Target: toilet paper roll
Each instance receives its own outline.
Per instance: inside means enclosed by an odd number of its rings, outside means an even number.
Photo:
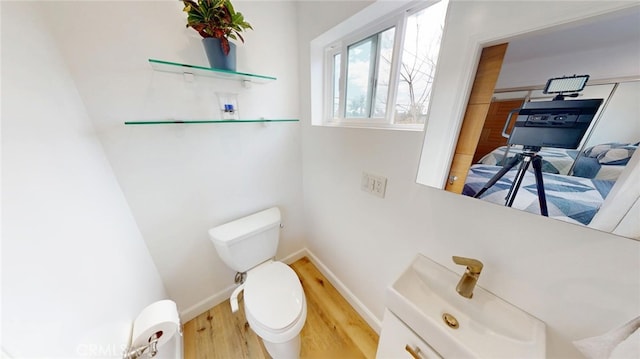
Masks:
[[[151,340],[153,335],[159,333],[158,347],[164,344],[173,337],[180,327],[180,321],[176,303],[170,300],[161,300],[146,307],[135,320],[133,325],[132,346],[135,348],[148,344]]]

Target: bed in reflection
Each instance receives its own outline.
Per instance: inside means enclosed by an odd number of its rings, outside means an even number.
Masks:
[[[589,147],[583,151],[549,148],[544,148],[538,153],[543,159],[542,172],[549,217],[577,224],[588,225],[602,206],[604,201],[637,148],[639,143],[607,143]],[[523,150],[518,146],[509,147],[504,146],[496,149],[470,167],[462,194],[473,197],[501,168],[504,162]],[[540,214],[536,183],[531,165],[524,178],[512,207],[532,213]],[[481,196],[482,200],[503,205],[517,171],[517,165],[507,173]]]

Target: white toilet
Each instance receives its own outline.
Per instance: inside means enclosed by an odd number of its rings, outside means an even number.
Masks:
[[[299,358],[300,349],[300,332],[306,320],[307,308],[303,289],[295,272],[286,264],[274,260],[278,244],[281,216],[278,208],[274,207],[216,227],[209,230],[209,235],[219,255],[226,265],[240,273],[246,273],[246,280],[235,289],[230,299],[233,312],[238,309],[237,295],[243,290],[245,315],[251,328],[262,340],[269,354],[275,359]]]

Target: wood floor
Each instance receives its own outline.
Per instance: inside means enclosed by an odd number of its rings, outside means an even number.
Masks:
[[[306,257],[291,264],[301,281],[307,301],[307,319],[301,333],[301,358],[323,359],[358,358],[374,358],[378,342],[378,336]],[[246,358],[253,359],[270,358],[260,339],[253,332],[246,321],[242,302],[240,302],[240,311],[231,313],[229,299],[190,321],[184,325],[184,351],[186,359],[213,359]]]

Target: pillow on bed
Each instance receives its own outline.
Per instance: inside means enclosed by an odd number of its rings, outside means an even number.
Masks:
[[[600,164],[617,165],[626,165],[638,146],[638,144],[622,143],[606,143],[593,146],[586,149],[583,153],[584,157],[596,158]]]
[[[576,160],[573,170],[573,176],[581,177],[586,178],[595,178],[601,168],[601,164],[599,163],[597,158],[581,156]]]
[[[626,165],[632,156],[635,151],[637,147],[629,146],[614,148],[604,152],[597,156],[598,161],[600,164],[617,165]]]
[[[596,158],[601,154],[607,151],[617,144],[614,143],[604,143],[606,144],[601,144],[590,147],[583,151],[583,155],[586,157]]]

